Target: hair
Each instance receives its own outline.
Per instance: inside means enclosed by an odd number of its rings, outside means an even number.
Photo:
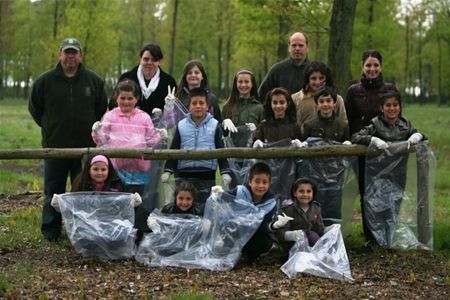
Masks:
[[[324,75],[325,77],[325,85],[327,86],[334,87],[334,83],[333,82],[330,68],[325,64],[321,62],[317,61],[312,61],[306,66],[304,76],[303,92],[308,92],[309,90],[309,78],[314,72],[318,72]]]
[[[363,66],[365,62],[369,57],[372,57],[377,58],[381,66],[382,64],[382,56],[380,52],[379,51],[370,49],[364,52],[363,51],[362,58],[362,62]]]
[[[193,67],[197,66],[202,74],[203,79],[202,80],[200,86],[206,90],[208,90],[208,82],[207,75],[205,69],[203,65],[200,61],[196,60],[189,60],[185,65],[183,71],[182,77],[179,84],[177,88],[176,97],[179,99],[183,99],[184,88],[188,88],[188,84],[186,79],[187,75],[187,74]]]
[[[295,104],[292,99],[291,95],[287,89],[281,87],[277,87],[269,91],[266,95],[266,97],[264,105],[264,119],[268,121],[274,119],[274,115],[271,104],[272,100],[272,97],[278,95],[282,95],[286,99],[288,106],[286,112],[286,116],[290,122],[296,122],[297,118],[296,108]]]
[[[135,98],[139,100],[140,98],[140,89],[134,81],[129,79],[124,79],[117,84],[115,88],[114,97],[116,100],[122,90],[123,91],[126,92],[132,92],[133,96],[135,96]]]
[[[257,162],[250,168],[249,175],[249,181],[251,181],[254,177],[255,175],[262,174],[267,174],[269,177],[270,179],[271,175],[271,170],[269,166],[265,163],[261,162]]]
[[[333,100],[334,103],[336,103],[337,99],[337,94],[335,90],[331,87],[327,86],[325,86],[320,89],[314,94],[314,99],[317,105],[318,101],[318,99],[323,96],[331,96]]]
[[[317,187],[314,181],[310,179],[305,177],[300,177],[302,178],[298,178],[292,185],[291,190],[291,195],[292,199],[296,199],[295,194],[296,191],[301,184],[310,184],[312,187],[313,193],[313,197],[312,201],[314,201],[316,198],[317,191]]]
[[[92,179],[90,176],[91,160],[98,155],[93,154],[88,157],[83,165],[82,170],[77,176],[73,182],[71,190],[72,192],[79,191],[86,191],[87,187],[92,184]],[[109,183],[115,182],[119,182],[123,189],[120,178],[119,178],[115,169],[111,162],[110,158],[103,154],[107,158],[108,164],[108,176],[105,181],[105,186]]]
[[[155,61],[159,61],[159,60],[163,59],[163,54],[160,47],[157,44],[153,43],[148,43],[150,44],[146,44],[140,51],[140,57],[142,57],[145,51],[149,51]]]
[[[290,41],[291,37],[296,33],[299,33],[303,35],[304,36],[306,45],[309,45],[309,41],[308,37],[305,33],[301,32],[295,32],[289,36],[288,41],[288,45],[290,45]]]
[[[189,100],[188,105],[190,105],[192,97],[204,97],[206,101],[207,105],[208,103],[208,94],[206,90],[200,87],[196,88],[194,88],[189,91]]]
[[[230,95],[226,101],[226,102],[223,107],[223,112],[224,118],[231,118],[232,116],[232,111],[234,103],[239,100],[240,95],[238,90],[237,88],[237,84],[238,76],[244,74],[250,75],[251,79],[252,87],[250,91],[250,97],[255,97],[253,98],[258,99],[258,93],[257,88],[258,88],[255,76],[254,75],[251,71],[247,70],[239,70],[235,75],[233,81],[233,83]]]
[[[392,92],[388,92],[380,96],[380,104],[381,106],[384,105],[387,99],[394,98],[399,102],[400,108],[402,107],[401,98],[401,97],[400,93],[393,91]]]
[[[176,187],[174,193],[174,201],[176,201],[176,198],[179,193],[183,191],[185,191],[191,193],[195,203],[195,200],[197,196],[197,190],[193,184],[189,182],[185,181],[183,181],[181,182]]]

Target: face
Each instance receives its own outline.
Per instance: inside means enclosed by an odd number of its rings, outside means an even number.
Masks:
[[[398,100],[396,98],[392,97],[385,100],[384,104],[381,106],[381,110],[384,116],[385,120],[386,120],[393,123],[398,119],[401,111],[401,107]]]
[[[147,79],[151,79],[155,74],[160,64],[160,60],[155,60],[151,54],[150,51],[145,51],[140,59],[140,63],[144,77]]]
[[[134,96],[132,92],[124,91],[120,91],[118,96],[117,98],[117,102],[118,106],[122,113],[127,114],[131,114],[133,111],[137,102],[137,98]]]
[[[208,110],[208,103],[204,96],[195,96],[191,98],[189,106],[189,111],[191,112],[192,118],[195,121],[202,121],[205,116]]]
[[[324,95],[317,99],[317,103],[318,109],[321,115],[326,118],[331,117],[335,108],[335,103],[330,95]]]
[[[186,82],[188,83],[189,89],[195,88],[196,87],[200,87],[203,79],[203,75],[201,71],[198,66],[195,65],[187,72],[186,77]]]
[[[295,33],[290,37],[289,44],[289,52],[291,57],[298,63],[300,63],[304,61],[308,53],[308,44],[307,46],[306,40],[303,34],[299,33]]]
[[[95,162],[95,163],[91,165],[89,170],[89,174],[92,180],[97,183],[101,183],[106,181],[109,172],[108,167],[104,162]]]
[[[326,83],[326,76],[323,74],[319,72],[313,72],[309,77],[309,87],[312,93],[313,93],[317,92],[320,88],[324,87]]]
[[[252,87],[251,75],[249,74],[241,74],[237,76],[237,80],[236,85],[240,96],[245,98],[250,96],[250,92],[253,86]]]
[[[77,69],[81,61],[81,52],[78,51],[74,49],[66,49],[65,51],[61,51],[60,54],[60,61],[64,72],[68,72],[71,73],[76,72]]]
[[[275,119],[280,119],[285,117],[287,108],[288,108],[288,103],[284,95],[273,95],[272,98],[271,103],[271,107],[274,114]]]
[[[365,61],[363,65],[363,72],[365,76],[369,79],[373,79],[377,78],[380,74],[381,70],[381,65],[378,59],[374,57],[368,57]]]
[[[181,191],[177,194],[176,199],[176,205],[180,210],[185,211],[189,210],[192,207],[194,199],[191,193],[187,191]]]
[[[310,203],[313,199],[313,188],[311,184],[307,183],[301,183],[296,190],[294,195],[300,205],[306,205]]]
[[[267,174],[255,174],[249,183],[254,200],[259,201],[260,201],[266,192],[268,191],[270,183],[270,176]]]

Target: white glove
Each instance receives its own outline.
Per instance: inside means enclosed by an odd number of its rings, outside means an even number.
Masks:
[[[351,141],[347,140],[342,143],[344,145],[352,145]]]
[[[304,237],[304,231],[302,230],[297,230],[293,231],[286,231],[284,237],[286,241],[291,241],[295,242],[299,240]]]
[[[291,141],[291,145],[294,147],[299,148],[303,148],[308,146],[308,144],[305,140],[305,142],[301,142],[299,139],[295,139]]]
[[[375,145],[374,146],[378,149],[382,149],[380,150],[387,149],[389,146],[386,142],[381,139],[377,137],[372,137],[370,143]]]
[[[423,138],[423,135],[420,133],[416,133],[412,134],[408,139],[408,142],[411,144],[416,144],[420,142]]]
[[[228,174],[223,174],[222,176],[222,180],[224,188],[228,190],[229,188],[229,186],[232,180],[231,176]]]
[[[157,218],[155,218],[151,216],[149,216],[147,220],[147,224],[149,228],[153,231],[157,231],[157,230],[159,227],[159,225],[156,219]]]
[[[168,86],[168,92],[166,97],[165,98],[165,108],[167,108],[169,110],[173,110],[173,109],[175,102],[177,99],[175,96],[175,88],[174,86],[172,90],[170,86]]]
[[[159,128],[155,130],[159,133],[160,137],[162,140],[166,140],[168,137],[168,133],[166,129],[164,128],[160,128],[159,130]]]
[[[139,193],[135,192],[135,193],[131,195],[131,197],[134,207],[136,207],[142,203],[142,199]]]
[[[59,194],[54,194],[51,201],[51,206],[55,208],[54,209],[58,212],[60,212],[59,201],[60,199],[61,201],[61,196],[57,195]]]
[[[252,132],[256,130],[256,125],[253,123],[245,123],[246,127],[251,131],[252,131]]]
[[[169,176],[170,178],[171,174],[170,172],[164,172],[161,176],[161,182],[163,183],[167,183],[169,180]]]
[[[233,133],[239,132],[238,131],[238,130],[235,126],[231,119],[225,119],[224,121],[223,119],[222,125],[224,129],[229,131]]]
[[[219,200],[221,196],[224,191],[222,187],[220,185],[216,185],[211,188],[211,197],[217,200],[218,198]]]
[[[284,226],[290,221],[294,219],[294,218],[287,216],[284,212],[282,215],[278,215],[277,217],[277,221],[273,223],[272,227],[275,229],[276,229],[280,228]]]
[[[256,140],[253,144],[253,148],[263,148],[264,145],[262,141],[258,139],[259,140]]]
[[[152,114],[155,118],[159,118],[161,115],[162,114],[162,110],[159,108],[155,108],[152,110]]]
[[[96,121],[92,126],[92,131],[94,132],[98,132],[100,129],[102,125],[100,121]]]

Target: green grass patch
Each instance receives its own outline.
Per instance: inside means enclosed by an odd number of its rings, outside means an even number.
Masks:
[[[0,215],[0,226],[2,229],[0,232],[0,244],[2,247],[9,248],[31,247],[37,247],[40,245],[43,238],[40,231],[41,221],[41,209],[32,206],[31,208],[17,209],[6,215]]]
[[[215,299],[214,295],[213,295],[209,293],[201,293],[194,291],[188,291],[186,292],[182,292],[171,295],[166,299],[169,300],[211,300]]]

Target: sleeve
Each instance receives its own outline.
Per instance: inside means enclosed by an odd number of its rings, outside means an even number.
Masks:
[[[28,109],[32,117],[38,126],[42,126],[41,121],[44,110],[44,102],[42,90],[43,88],[43,84],[42,79],[37,79],[39,80],[36,80],[32,87],[32,90],[29,98]]]
[[[263,220],[260,226],[262,228],[268,232],[272,232],[270,226],[273,220],[276,210],[276,205],[274,208],[265,215]]]
[[[218,104],[218,100],[216,96],[212,93],[209,93],[208,96],[208,100],[210,104],[209,111],[218,122],[219,120],[219,123],[222,123],[222,116],[220,108]]]
[[[253,137],[253,141],[260,140],[264,142],[264,124],[265,122],[263,121],[258,125],[256,129]]]
[[[349,124],[350,127],[352,120],[353,122],[353,112],[352,108],[353,94],[351,87],[347,90],[347,92],[344,104],[347,121]]]
[[[339,119],[348,124],[348,121],[346,109],[343,98],[339,95],[337,95],[336,108],[335,110],[337,115]]]
[[[275,78],[274,73],[272,67],[268,72],[262,82],[258,90],[259,99],[264,100],[266,96],[266,95],[274,86]]]
[[[309,122],[307,122],[303,124],[301,131],[301,140],[304,141],[308,138],[311,137],[311,126]]]
[[[351,143],[356,144],[369,145],[371,141],[372,136],[374,135],[376,131],[374,126],[372,125],[374,124],[370,124],[358,132],[354,133],[351,138]]]
[[[178,127],[177,125],[173,138],[170,148],[171,149],[180,149],[181,145],[181,139]],[[167,160],[165,166],[164,171],[166,172],[175,173],[173,172],[177,169],[177,165],[178,161],[173,159],[169,160]]]
[[[214,140],[215,138],[215,145],[216,149],[221,149],[225,148],[224,141],[223,132],[221,127],[219,123],[216,127],[215,135]],[[226,173],[230,174],[229,166],[228,161],[226,158],[220,158],[222,159],[218,159],[219,166],[221,175],[222,174],[226,174]]]
[[[321,212],[321,208],[318,208],[318,217],[317,221],[313,224],[313,226],[312,230],[318,234],[320,236],[322,236],[324,233],[324,228],[325,228],[322,217]]]
[[[102,79],[99,79],[98,89],[97,93],[98,93],[95,106],[96,118],[97,121],[101,120],[107,109],[108,104],[108,100],[105,89],[104,82]]]

